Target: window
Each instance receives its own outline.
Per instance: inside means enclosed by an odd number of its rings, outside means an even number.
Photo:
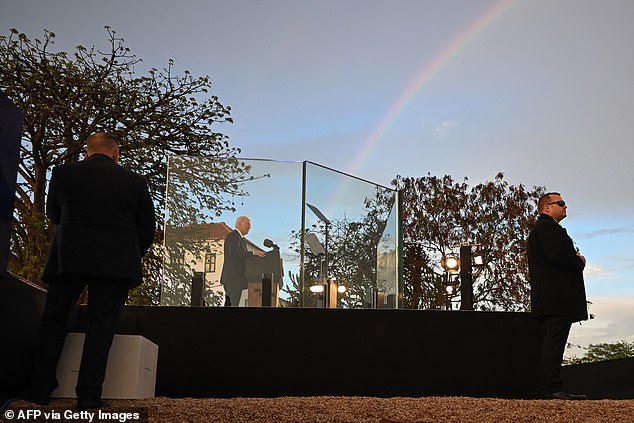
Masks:
[[[214,253],[206,253],[205,256],[205,267],[204,271],[207,272],[215,272],[216,270],[216,254]]]

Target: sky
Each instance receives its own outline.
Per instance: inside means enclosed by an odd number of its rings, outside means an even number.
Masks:
[[[634,215],[634,168],[631,163],[634,156],[634,2],[627,0],[396,0],[390,2],[367,0],[230,0],[57,0],[0,0],[0,34],[7,35],[13,27],[33,38],[42,37],[44,29],[56,32],[56,48],[69,52],[77,45],[107,47],[106,25],[112,27],[134,53],[144,61],[135,68],[141,75],[151,67],[162,68],[173,58],[176,71],[190,70],[194,76],[209,75],[220,102],[231,107],[235,123],[216,128],[229,136],[231,145],[242,149],[241,157],[296,161],[308,160],[388,187],[395,176],[452,175],[457,181],[467,176],[471,185],[494,178],[499,171],[511,185],[540,186],[560,192],[569,205],[567,219],[562,222],[587,258],[586,287],[595,319],[573,327],[570,343],[583,345],[634,339]]]

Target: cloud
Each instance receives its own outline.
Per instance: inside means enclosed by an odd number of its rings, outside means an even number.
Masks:
[[[453,120],[448,120],[450,121],[445,121],[435,126],[433,131],[436,136],[439,137],[444,137],[448,135],[451,131],[460,126],[460,122]]]
[[[461,123],[457,120],[453,119],[435,119],[422,119],[422,125],[423,129],[426,133],[431,135],[436,138],[443,138],[451,134],[455,129],[460,127]]]
[[[584,276],[587,278],[600,278],[609,275],[609,273],[605,271],[601,268],[600,267],[588,264],[584,269]]]
[[[634,233],[634,225],[630,225],[626,226],[617,227],[609,228],[603,228],[595,230],[584,232],[580,232],[575,235],[576,238],[581,239],[591,239],[597,237],[609,235],[629,234]]]
[[[607,257],[614,263],[614,268],[619,271],[630,270],[634,269],[634,257],[630,256],[611,256]]]
[[[584,275],[587,280],[597,280],[615,276],[618,275],[627,279],[629,272],[634,269],[634,257],[618,256],[603,256],[600,264],[589,261],[584,270]]]
[[[574,324],[571,330],[568,343],[583,347],[588,347],[589,344],[612,343],[624,340],[630,342],[634,342],[634,297],[617,298],[609,297],[603,297],[594,299],[589,311],[596,316],[594,319],[579,323]],[[569,357],[573,355],[580,356],[584,354],[584,350],[580,348],[571,348],[566,351],[566,356]]]

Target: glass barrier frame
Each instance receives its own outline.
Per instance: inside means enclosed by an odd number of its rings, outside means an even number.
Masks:
[[[231,305],[250,306],[272,305],[277,306],[348,308],[403,308],[402,253],[402,240],[399,191],[309,161],[293,162],[243,158],[232,159],[182,156],[171,156],[168,160],[160,305],[170,306],[223,306],[227,289],[220,283],[220,272],[215,269],[224,267],[223,242],[235,226],[233,219],[240,215],[251,216],[252,231],[244,237],[248,249],[265,251],[268,258],[275,249],[280,255],[281,273],[273,284],[272,304],[267,301],[269,288],[243,287],[239,301],[231,300]],[[263,238],[269,247],[262,248],[256,238]]]

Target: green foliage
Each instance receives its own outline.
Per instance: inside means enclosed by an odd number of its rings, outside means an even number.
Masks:
[[[171,59],[163,70],[152,69],[145,75],[137,76],[134,68],[140,63],[114,31],[106,27],[108,37],[106,49],[77,47],[72,55],[65,52],[53,52],[55,34],[45,30],[43,39],[32,40],[13,28],[8,36],[0,36],[0,89],[25,113],[11,246],[10,271],[37,283],[47,255],[52,229],[44,214],[47,179],[53,166],[79,160],[85,151],[85,139],[93,132],[105,130],[117,134],[121,141],[121,164],[147,178],[156,207],[158,223],[163,220],[167,160],[169,156],[184,155],[231,158],[240,150],[230,147],[226,136],[211,129],[219,124],[232,121],[229,108],[222,105],[216,96],[207,95],[212,85],[208,76],[194,77],[186,70],[183,75],[173,75]],[[160,249],[154,249],[144,260],[146,275],[154,280],[147,288],[143,301],[155,302],[155,286],[160,268]],[[203,202],[209,207],[220,211],[227,206],[218,192],[223,188],[207,190]],[[225,186],[221,171],[213,181],[219,187]],[[161,242],[161,232],[157,231],[156,242]]]
[[[286,286],[282,291],[288,294],[288,307],[309,307],[314,308],[319,306],[318,299],[310,290],[310,286],[311,286],[319,282],[316,278],[312,278],[307,281],[302,288],[301,283],[301,276],[298,274],[294,274],[290,271],[288,271],[288,275],[290,282],[289,286]]]
[[[586,356],[589,362],[598,361],[625,358],[634,356],[634,342],[628,342],[623,340],[618,342],[609,344],[610,343],[595,344],[590,344],[587,351]]]
[[[393,292],[381,284],[390,285],[386,280],[382,283],[377,266],[378,262],[379,246],[386,235],[385,231],[395,198],[393,191],[377,187],[374,198],[365,198],[364,209],[365,216],[356,221],[346,217],[333,223],[331,248],[332,258],[329,262],[329,276],[334,278],[337,282],[346,285],[347,290],[340,300],[340,305],[345,308],[360,308],[369,307],[367,295],[377,289],[384,290],[386,295]],[[397,253],[392,249],[391,251],[382,251],[388,255]]]
[[[517,311],[528,310],[530,303],[530,293],[525,242],[536,217],[536,201],[545,188],[539,186],[529,191],[522,185],[517,186],[509,185],[500,172],[493,180],[469,187],[466,177],[462,183],[455,182],[449,174],[441,178],[429,175],[421,178],[397,177],[392,184],[399,189],[402,202],[402,219],[404,250],[404,298],[407,308],[448,308],[448,301],[455,301],[459,294],[448,295],[444,289],[447,275],[440,266],[440,259],[450,253],[457,253],[458,246],[465,243],[478,245],[487,265],[474,269],[474,307],[481,310],[496,310]]]
[[[587,351],[583,356],[579,358],[575,356],[564,359],[564,365],[586,363],[634,357],[634,342],[630,342],[623,340],[613,343],[608,343],[590,344],[587,348],[583,348]]]
[[[383,249],[381,244],[390,236],[386,232],[387,224],[394,207],[395,198],[394,191],[377,187],[373,197],[364,199],[362,216],[356,219],[345,217],[338,219],[332,219],[328,229],[328,252],[327,273],[324,255],[316,255],[306,246],[304,253],[304,285],[301,284],[301,276],[289,274],[291,285],[286,291],[290,297],[290,304],[313,308],[318,305],[317,297],[309,290],[310,286],[321,283],[326,276],[347,287],[345,294],[341,294],[338,300],[339,308],[369,308],[369,294],[378,288],[388,294],[393,293],[393,288],[396,284],[396,280],[391,280],[380,272],[390,274],[395,279],[395,272],[378,268],[379,254],[391,256],[394,263],[396,254],[394,247]],[[300,245],[301,233],[294,230],[290,235],[292,248],[298,255],[301,249]],[[319,233],[325,246],[326,228],[322,222],[305,232]],[[388,256],[382,261],[390,261]]]
[[[161,270],[162,286],[160,301],[161,305],[177,306],[190,304],[192,281],[197,265],[203,262],[205,253],[210,253],[219,246],[218,241],[209,239],[207,231],[210,225],[206,225],[225,210],[236,211],[228,200],[230,196],[247,194],[242,188],[243,181],[251,181],[260,177],[251,175],[249,166],[238,160],[232,159],[211,160],[206,157],[180,155],[170,158],[167,171],[169,175],[168,187],[166,191],[166,220],[164,230],[163,266]],[[207,290],[204,297],[205,304],[212,306],[220,303],[224,298],[213,294],[213,290]]]

